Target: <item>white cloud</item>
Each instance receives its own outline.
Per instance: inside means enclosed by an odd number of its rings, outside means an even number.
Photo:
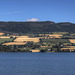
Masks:
[[[34,22],[39,21],[39,19],[35,18],[31,18],[33,19],[28,19],[25,21]]]

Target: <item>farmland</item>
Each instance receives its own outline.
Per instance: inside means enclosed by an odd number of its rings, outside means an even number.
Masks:
[[[7,42],[9,42],[13,41],[13,38],[1,38],[0,40],[0,44]]]
[[[42,39],[43,42],[46,42],[55,43],[55,44],[60,42],[63,43],[70,43],[69,39],[56,39],[52,38],[54,39],[50,38],[52,39]]]
[[[13,50],[18,51],[31,52],[31,51],[34,52],[58,52],[65,51],[66,53],[66,51],[70,52],[73,51],[74,53],[75,49],[75,39],[72,39],[72,35],[74,38],[75,34],[74,33],[70,34],[72,33],[62,32],[57,32],[59,33],[52,32],[54,33],[49,34],[51,33],[47,34],[27,34],[23,35],[23,34],[19,36],[19,35],[14,36],[14,35],[0,36],[1,37],[0,42],[1,45],[4,46],[5,50],[6,48],[10,48],[9,52],[10,51],[15,51]],[[1,49],[2,51],[3,46]],[[64,37],[68,36],[67,37],[67,38]]]
[[[27,36],[17,36],[16,40],[15,38],[13,42],[2,43],[4,44],[2,45],[8,45],[6,46],[11,45],[25,45],[27,41],[28,43],[29,41],[32,42],[39,42],[39,38],[30,38]]]
[[[17,38],[13,41],[16,42],[29,42],[27,41],[39,42],[39,38],[30,38],[27,36],[28,37],[21,36]]]
[[[10,42],[6,43],[3,43],[3,45],[8,45],[6,46],[11,45],[25,45],[26,43],[21,42],[23,43],[17,42]]]
[[[75,43],[75,39],[70,39],[68,40],[72,43]]]
[[[5,38],[6,39],[11,37],[9,36],[0,36],[0,38]]]
[[[0,33],[0,35],[4,35],[4,33]]]
[[[69,33],[67,32],[53,32],[53,34],[62,35]]]
[[[55,34],[39,34],[39,36],[45,36],[51,38],[61,38],[62,36],[63,35]]]

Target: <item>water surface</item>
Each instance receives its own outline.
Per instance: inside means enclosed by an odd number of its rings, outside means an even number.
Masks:
[[[10,52],[6,53],[8,52],[4,53],[0,53],[0,75],[75,75],[75,53],[26,53],[22,52],[24,53],[17,52],[17,53]]]

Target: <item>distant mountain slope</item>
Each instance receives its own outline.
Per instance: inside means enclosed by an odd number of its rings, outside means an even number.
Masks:
[[[56,23],[49,21],[45,21],[41,22],[0,22],[0,31],[3,32],[1,31],[13,32],[20,33],[18,32],[27,33],[37,33],[50,32],[59,32],[57,31],[64,32],[75,32],[75,24],[67,22],[61,23]]]

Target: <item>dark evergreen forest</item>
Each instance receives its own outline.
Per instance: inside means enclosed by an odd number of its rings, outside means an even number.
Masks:
[[[45,33],[48,32],[46,33],[51,32],[75,32],[75,24],[67,22],[56,23],[51,21],[45,21],[41,22],[0,22],[0,32],[5,32],[3,31],[7,32],[20,33]]]

